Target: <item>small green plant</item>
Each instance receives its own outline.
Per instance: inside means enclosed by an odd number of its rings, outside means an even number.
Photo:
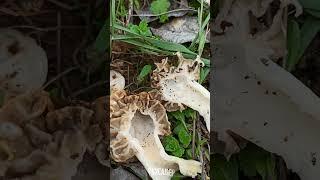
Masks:
[[[215,180],[239,180],[239,174],[241,173],[248,177],[253,177],[260,176],[264,180],[276,180],[277,178],[275,169],[276,167],[275,159],[274,155],[270,153],[251,143],[249,143],[245,148],[238,153],[231,156],[231,157],[228,161],[222,154],[213,154],[211,160],[212,164],[212,168],[211,173]]]
[[[148,75],[152,72],[152,66],[150,65],[145,65],[140,72],[140,73],[137,78],[138,83],[139,83],[143,82]]]
[[[151,5],[150,9],[152,13],[156,15],[160,14],[159,19],[160,17],[160,22],[164,23],[164,22],[168,20],[168,15],[166,14],[162,14],[165,13],[169,10],[170,4],[171,3],[167,0],[156,0],[152,2]]]
[[[177,111],[168,113],[168,116],[172,123],[173,128],[173,132],[170,136],[166,136],[163,140],[162,142],[164,146],[166,151],[170,154],[178,157],[182,157],[188,159],[193,159],[192,142],[193,139],[192,136],[194,132],[192,132],[192,123],[196,118],[196,111],[190,108],[188,108],[182,111]],[[195,148],[195,152],[199,155],[201,146],[207,141],[195,139],[195,142],[197,146],[193,148]]]
[[[128,28],[133,32],[143,36],[150,37],[152,37],[152,33],[149,27],[148,28],[148,24],[147,21],[143,20],[141,21],[140,21],[139,25],[129,24]]]

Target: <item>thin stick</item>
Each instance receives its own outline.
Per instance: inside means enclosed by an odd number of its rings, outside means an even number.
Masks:
[[[57,32],[56,36],[57,40],[56,50],[57,58],[57,71],[58,73],[56,74],[60,74],[61,70],[61,29],[60,31],[61,23],[61,15],[59,10],[57,13]]]
[[[105,80],[107,81],[100,81],[93,84],[83,89],[81,89],[78,91],[74,93],[69,97],[72,97],[73,98],[78,96],[79,95],[84,93],[93,88],[103,85],[107,84],[109,81],[110,80]]]
[[[28,12],[18,11],[14,11],[8,8],[4,7],[0,7],[0,12],[1,12],[5,14],[17,17],[24,16],[26,17],[31,16],[35,16],[37,15],[50,13],[55,12],[50,10],[38,12]]]
[[[133,0],[129,0],[129,5],[128,16],[126,22],[126,27],[131,21],[131,17],[133,14],[133,7],[134,9],[133,4]]]
[[[32,30],[43,31],[47,32],[50,31],[57,31],[59,29],[82,29],[85,27],[81,26],[61,26],[60,28],[58,27],[45,27],[47,28],[38,27],[27,25],[22,25],[20,26],[11,26],[7,28],[10,28],[15,29],[19,28],[34,29]]]
[[[74,6],[71,6],[62,2],[61,2],[57,0],[47,0],[47,1],[52,3],[65,9],[69,10],[73,10],[77,7]]]
[[[140,15],[142,14],[138,15],[132,15],[132,16],[147,17],[155,17],[171,13],[176,12],[184,11],[188,11],[199,12],[193,9],[176,9],[174,10],[168,11],[163,13],[157,14],[150,14]]]
[[[196,117],[197,118],[193,119],[193,127],[192,142],[192,156],[194,160],[195,158],[195,137],[196,133],[195,135],[196,129],[196,122],[198,119],[198,115],[196,111]]]
[[[47,88],[47,87],[57,80],[64,76],[72,71],[77,70],[75,69],[79,69],[79,67],[72,67],[63,72],[59,74],[55,77],[53,78],[45,84],[42,88],[43,89]]]

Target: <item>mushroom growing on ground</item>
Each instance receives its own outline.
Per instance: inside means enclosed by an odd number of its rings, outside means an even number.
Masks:
[[[46,80],[47,74],[47,57],[45,52],[32,38],[25,36],[19,32],[14,30],[8,29],[0,29],[0,71],[0,90],[3,90],[7,96],[14,96],[18,94],[38,89],[41,87]]]
[[[48,93],[41,91],[33,91],[28,93],[22,94],[8,100],[0,110],[0,177],[4,177],[8,179],[37,180],[47,179],[52,180],[70,180],[77,172],[78,166],[82,160],[85,152],[95,152],[100,162],[105,165],[103,154],[97,152],[97,145],[104,145],[100,121],[101,117],[104,113],[98,110],[103,99],[97,101],[92,105],[94,110],[89,109],[81,106],[69,106],[59,109],[55,109],[49,97]]]
[[[301,179],[316,180],[320,177],[320,163],[318,163],[320,152],[320,143],[318,142],[320,122],[320,116],[318,111],[320,99],[309,89],[291,74],[277,65],[272,59],[285,56],[285,32],[281,30],[284,22],[281,17],[286,16],[284,9],[291,3],[295,4],[297,16],[300,12],[301,8],[297,2],[281,0],[279,8],[273,18],[272,24],[268,29],[252,34],[250,30],[254,24],[249,23],[252,18],[256,19],[265,14],[272,1],[254,1],[228,0],[223,3],[221,13],[217,17],[214,25],[218,30],[222,22],[229,22],[228,26],[212,37],[213,56],[215,64],[213,86],[216,93],[215,100],[215,117],[214,130],[219,132],[219,139],[225,136],[227,129],[253,142],[269,151],[282,156],[287,163],[288,167],[299,174]],[[227,149],[237,149],[231,147]]]
[[[168,102],[177,104],[181,106],[185,105],[199,112],[200,115],[204,118],[208,131],[210,131],[210,92],[200,84],[198,82],[200,75],[200,68],[203,63],[199,56],[195,60],[185,59],[178,51],[177,55],[179,60],[179,63],[177,67],[168,64],[168,59],[164,59],[161,63],[156,63],[157,68],[153,71],[152,80],[153,86],[158,89],[161,93],[163,100]]]
[[[168,120],[165,107],[161,103],[152,93],[143,92],[136,95],[128,95],[124,90],[118,89],[111,93],[110,102],[110,128],[111,138],[110,136],[111,157],[118,162],[127,162],[136,156],[152,178],[156,180],[170,180],[174,172],[178,170],[184,175],[194,177],[201,172],[201,163],[193,160],[186,160],[173,156],[167,154],[164,149],[158,136],[168,135],[171,133],[170,124]],[[110,73],[120,75],[119,73],[112,72]],[[113,79],[111,74],[111,85]]]

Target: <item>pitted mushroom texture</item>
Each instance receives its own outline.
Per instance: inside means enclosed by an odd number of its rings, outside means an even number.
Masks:
[[[78,165],[79,165],[86,151],[97,153],[96,146],[100,143],[100,150],[102,145],[103,136],[99,122],[101,115],[94,115],[98,112],[97,108],[92,108],[96,111],[79,106],[69,106],[55,110],[46,92],[35,92],[19,95],[14,98],[9,100],[0,111],[0,177],[11,178],[18,178],[32,180],[52,179],[53,180],[69,179],[76,174]]]
[[[183,108],[183,104],[199,112],[199,114],[204,118],[208,131],[210,128],[210,92],[200,84],[198,82],[200,74],[200,68],[203,64],[199,56],[194,60],[186,59],[179,53],[177,53],[179,61],[178,67],[172,66],[168,63],[168,59],[164,59],[161,63],[156,63],[157,67],[153,72],[152,79],[153,87],[157,88],[161,93],[163,100],[168,102],[170,104],[176,104]]]
[[[165,175],[153,174],[154,170],[161,168],[162,169],[171,169],[174,171],[180,170],[181,173],[187,176],[195,176],[201,172],[201,163],[191,160],[186,160],[172,156],[167,155],[159,139],[159,135],[167,135],[171,134],[170,125],[166,114],[166,110],[162,104],[150,94],[145,92],[135,95],[127,95],[125,91],[117,91],[112,93],[110,100],[110,112],[111,140],[111,157],[118,162],[127,162],[134,157],[138,158],[148,172],[151,177],[156,180],[161,179],[168,180],[172,177],[169,175]]]
[[[20,93],[27,92],[33,90],[39,89],[43,84],[46,80],[47,74],[47,59],[45,51],[31,38],[23,35],[19,32],[14,30],[8,29],[0,29],[0,89],[4,90],[10,95],[16,95]]]
[[[116,90],[120,90],[124,89],[125,85],[125,80],[123,76],[118,72],[113,70],[111,70],[110,73],[110,84],[111,92]]]

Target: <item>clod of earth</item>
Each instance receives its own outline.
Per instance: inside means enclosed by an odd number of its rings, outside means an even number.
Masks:
[[[184,175],[194,177],[201,172],[201,163],[193,160],[186,160],[174,156],[168,155],[165,151],[159,138],[159,136],[167,135],[171,134],[170,123],[167,116],[165,107],[161,103],[156,93],[152,92],[148,93],[144,92],[134,95],[129,95],[123,90],[118,89],[111,93],[110,102],[110,128],[111,138],[110,136],[111,157],[118,162],[127,162],[131,160],[135,157],[141,162],[151,177],[156,180],[170,180],[174,173],[154,173],[160,170],[164,171],[169,169],[174,172],[179,170]],[[113,84],[112,77],[111,78],[111,84]],[[112,72],[112,74],[117,74],[119,73]]]
[[[296,15],[301,14],[301,7],[297,1],[281,0],[276,13],[272,17],[271,26],[260,29],[256,26],[260,24],[257,19],[265,15],[270,7],[273,0],[262,1],[254,0],[249,1],[233,0],[223,1],[221,10],[214,23],[215,33],[212,37],[213,56],[215,64],[215,75],[213,79],[216,94],[215,103],[215,120],[214,130],[219,132],[219,138],[225,140],[228,146],[226,153],[228,155],[238,150],[230,138],[226,139],[226,131],[230,130],[271,152],[281,155],[285,160],[289,168],[298,173],[301,179],[316,180],[320,175],[320,165],[317,161],[320,153],[320,146],[318,142],[320,122],[319,103],[320,99],[309,89],[291,74],[276,64],[273,60],[279,58],[285,58],[286,54],[285,23],[285,9],[290,3],[296,7]],[[253,34],[252,29],[259,30]]]
[[[0,89],[5,92],[6,96],[10,96],[38,89],[43,85],[46,80],[48,68],[47,61],[47,57],[45,51],[39,46],[37,44],[34,39],[26,36],[17,31],[9,29],[0,29],[0,71]]]
[[[203,64],[199,56],[195,60],[185,59],[178,51],[177,55],[179,60],[179,63],[177,67],[169,65],[166,58],[160,63],[156,63],[157,68],[153,71],[152,80],[153,86],[158,89],[161,93],[163,100],[172,103],[177,104],[180,106],[187,106],[199,112],[200,115],[204,118],[208,131],[210,131],[210,93],[207,89],[197,82],[200,76],[200,68]]]
[[[41,91],[35,91],[16,96],[7,101],[0,110],[0,177],[5,177],[5,179],[11,179],[18,178],[31,180],[48,179],[61,179],[70,180],[77,172],[77,168],[83,158],[85,152],[95,152],[99,159],[104,158],[103,153],[98,154],[97,145],[101,145],[104,143],[106,134],[102,133],[100,118],[99,111],[101,103],[98,102],[92,103],[92,110],[81,106],[69,106],[59,109],[55,109],[49,97],[48,93]]]

